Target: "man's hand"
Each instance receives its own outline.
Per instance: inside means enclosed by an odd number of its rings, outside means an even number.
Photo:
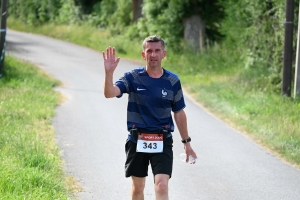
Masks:
[[[184,146],[185,152],[187,156],[186,157],[186,162],[188,162],[189,158],[189,156],[192,156],[194,159],[197,159],[197,155],[196,154],[192,148],[189,142],[187,143],[185,143]],[[193,162],[189,164],[195,164],[196,162],[196,160]]]
[[[116,52],[115,48],[111,47],[109,47],[106,49],[106,53],[104,52],[102,52],[103,57],[104,61],[104,66],[106,74],[109,73],[113,73],[116,68],[118,64],[120,59],[119,56],[116,60]]]

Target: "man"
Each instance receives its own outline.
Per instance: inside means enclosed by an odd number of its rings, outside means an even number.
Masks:
[[[173,145],[172,133],[174,130],[174,125],[171,113],[173,111],[176,124],[179,130],[187,157],[186,162],[190,156],[197,157],[190,144],[191,139],[188,134],[187,127],[187,119],[184,111],[185,105],[181,86],[179,78],[174,74],[167,70],[162,68],[161,64],[162,60],[166,55],[165,44],[162,38],[155,36],[148,36],[143,43],[143,47],[142,56],[146,62],[146,66],[138,68],[126,73],[113,85],[113,74],[119,62],[120,58],[116,58],[116,50],[109,46],[103,54],[105,73],[104,92],[105,98],[120,97],[125,93],[129,95],[127,111],[127,128],[130,133],[126,142],[125,150],[127,155],[125,166],[126,177],[131,177],[132,181],[131,200],[140,200],[144,199],[145,178],[148,174],[148,166],[150,161],[154,177],[156,200],[168,200],[168,182],[171,177],[172,172],[173,158],[172,143]]]

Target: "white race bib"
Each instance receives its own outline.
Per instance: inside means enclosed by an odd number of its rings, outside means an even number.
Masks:
[[[163,134],[154,134],[142,133],[138,133],[137,147],[136,151],[138,152],[151,153],[159,153],[163,152]]]

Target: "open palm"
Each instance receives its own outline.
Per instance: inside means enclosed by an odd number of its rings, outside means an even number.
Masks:
[[[115,48],[111,47],[109,47],[106,49],[106,53],[104,52],[102,52],[104,61],[104,66],[106,74],[107,73],[113,73],[117,66],[119,62],[120,58],[116,58],[116,52]]]

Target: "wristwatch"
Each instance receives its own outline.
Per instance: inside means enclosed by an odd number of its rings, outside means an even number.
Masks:
[[[188,139],[184,140],[182,140],[182,144],[183,143],[191,142],[191,138],[189,137]]]

